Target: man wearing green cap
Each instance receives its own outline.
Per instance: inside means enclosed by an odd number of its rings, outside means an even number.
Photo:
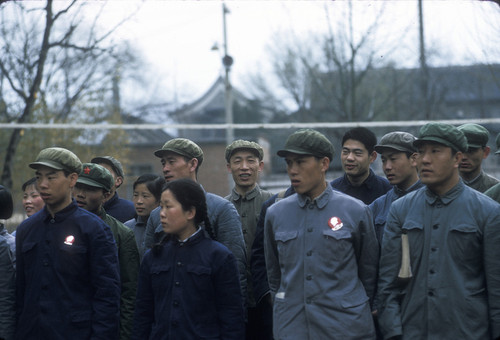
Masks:
[[[379,271],[378,291],[379,307],[379,324],[385,339],[497,339],[500,335],[500,211],[500,205],[477,191],[465,185],[460,178],[458,168],[468,147],[465,135],[454,126],[441,123],[429,123],[422,127],[414,144],[418,151],[417,166],[421,180],[425,187],[396,200],[391,206],[383,240]]]
[[[117,247],[120,272],[121,291],[120,308],[120,340],[130,339],[131,334],[139,268],[140,263],[139,258],[139,254],[135,240],[134,232],[119,221],[113,217],[107,214],[103,206],[105,201],[111,194],[111,189],[114,183],[114,179],[110,172],[102,166],[92,163],[84,163],[82,172],[78,178],[73,192],[73,196],[79,207],[93,213],[103,220],[110,228],[113,234]]]
[[[464,154],[459,167],[459,172],[461,177],[465,184],[476,190],[483,193],[490,188],[499,182],[497,179],[483,172],[482,167],[481,167],[483,160],[487,158],[490,153],[490,148],[487,144],[489,137],[489,133],[487,129],[480,125],[476,124],[465,124],[458,127],[459,130],[463,132],[466,137],[468,145],[468,149]]]
[[[424,186],[419,179],[416,166],[417,164],[417,151],[413,144],[415,138],[411,133],[395,131],[387,134],[382,137],[379,143],[374,147],[375,151],[381,155],[383,171],[391,185],[393,185],[393,189],[377,199],[369,205],[372,212],[378,241],[381,244],[387,218],[391,204],[397,199],[412,191],[416,190]]]
[[[37,187],[45,203],[44,209],[27,219],[17,228],[16,239],[16,284],[17,292],[16,296],[17,322],[16,339],[117,339],[119,330],[120,288],[119,267],[115,242],[108,226],[95,215],[79,207],[70,195],[82,169],[82,163],[70,150],[54,147],[42,150],[30,167],[36,170]]]
[[[325,136],[314,130],[307,129],[297,131],[289,136],[283,149],[278,151],[279,156],[285,158],[288,175],[296,193],[273,204],[266,212],[264,243],[269,285],[274,302],[273,329],[275,339],[375,339],[375,332],[370,307],[375,288],[379,249],[369,208],[360,201],[333,189],[326,181],[326,174],[334,153],[333,145]]]
[[[237,211],[233,204],[221,197],[211,193],[206,193],[206,199],[208,214],[217,241],[225,245],[233,254],[237,260],[240,277],[240,282],[243,296],[246,296],[246,260],[245,245],[241,227],[241,222]],[[189,139],[181,138],[175,138],[166,142],[161,149],[155,151],[154,155],[161,159],[162,169],[164,177],[167,182],[182,178],[187,178],[197,182],[197,173],[203,161],[203,151],[198,145]],[[155,244],[160,242],[165,236],[160,219],[160,206],[152,211],[147,223],[144,239],[144,249],[149,249]]]
[[[131,201],[121,198],[116,190],[123,184],[125,176],[121,162],[111,156],[100,156],[92,158],[91,162],[102,166],[108,170],[113,177],[113,185],[111,188],[110,195],[106,200],[103,207],[107,213],[121,222],[124,223],[129,220],[135,218],[135,209],[134,205]]]
[[[225,156],[228,171],[232,174],[235,185],[230,195],[224,197],[234,204],[241,218],[242,228],[244,238],[246,246],[247,262],[247,311],[246,340],[255,339],[261,340],[272,339],[272,329],[270,320],[266,320],[266,315],[270,315],[270,311],[269,304],[262,301],[257,305],[254,296],[251,282],[252,280],[250,269],[250,256],[253,242],[255,238],[256,226],[263,202],[273,195],[271,192],[261,189],[257,183],[259,173],[262,171],[264,165],[263,158],[263,149],[259,144],[251,141],[241,140],[236,140],[226,147]]]

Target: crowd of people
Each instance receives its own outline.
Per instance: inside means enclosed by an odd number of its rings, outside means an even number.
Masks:
[[[275,194],[263,189],[257,184],[264,165],[264,149],[254,141],[236,140],[226,147],[225,160],[235,185],[225,199],[204,190],[197,177],[204,155],[197,143],[185,138],[171,139],[153,154],[160,159],[162,174],[143,174],[134,181],[132,202],[119,197],[117,190],[125,179],[122,164],[112,156],[99,156],[84,164],[72,151],[58,147],[44,148],[29,165],[35,176],[22,185],[25,219],[11,235],[0,223],[0,339],[123,339],[232,339],[236,340],[309,339],[500,339],[500,181],[484,172],[482,163],[490,154],[488,130],[479,124],[451,125],[435,122],[424,125],[416,136],[404,131],[387,132],[378,142],[374,133],[362,126],[345,131],[339,154],[344,174],[330,182],[326,180],[336,149],[327,137],[314,129],[300,129],[290,135],[276,155],[284,159],[291,186]],[[8,220],[13,212],[12,194],[0,185],[0,220]],[[376,175],[370,167],[380,155],[384,177]],[[500,133],[495,140],[500,155]]]

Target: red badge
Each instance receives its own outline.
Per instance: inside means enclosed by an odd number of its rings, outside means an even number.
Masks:
[[[333,231],[335,231],[341,229],[343,226],[343,224],[339,217],[331,217],[328,222],[328,224]]]
[[[64,242],[64,244],[69,245],[71,246],[74,242],[75,239],[74,236],[70,235],[68,236],[67,236]]]
[[[89,167],[85,167],[83,171],[84,171],[84,173],[88,175],[89,173],[90,175],[90,171],[91,171]]]

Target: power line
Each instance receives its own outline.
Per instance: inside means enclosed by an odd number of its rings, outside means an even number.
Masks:
[[[173,129],[198,130],[229,129],[281,129],[304,128],[349,128],[361,126],[369,128],[372,127],[392,127],[415,126],[421,126],[431,122],[439,122],[454,125],[458,125],[467,123],[488,124],[500,124],[500,118],[486,118],[482,119],[464,119],[442,120],[386,121],[350,122],[339,123],[335,122],[330,123],[324,122],[294,123],[261,123],[239,124],[136,124],[74,124],[18,123],[0,123],[0,129],[80,129],[103,130],[150,130]]]

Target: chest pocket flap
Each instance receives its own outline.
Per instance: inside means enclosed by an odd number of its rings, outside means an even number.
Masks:
[[[323,234],[325,237],[329,237],[333,238],[337,240],[343,240],[351,239],[351,235],[350,231],[346,228],[344,226],[344,228],[334,231],[330,229],[323,230]]]
[[[159,265],[155,265],[150,268],[150,273],[153,274],[159,274],[164,272],[168,272],[169,271],[171,266],[169,265],[161,264],[157,264]]]
[[[298,237],[298,231],[288,231],[286,232],[276,232],[275,237],[275,239],[276,241],[285,242],[295,239]]]
[[[419,223],[412,221],[408,221],[404,223],[402,227],[402,230],[407,232],[414,231],[422,231],[423,229],[423,225]]]

